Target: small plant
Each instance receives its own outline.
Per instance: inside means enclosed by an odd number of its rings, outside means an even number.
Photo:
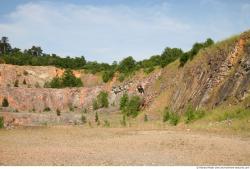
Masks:
[[[96,99],[95,98],[92,102],[93,110],[97,110],[98,108],[98,104]]]
[[[2,107],[8,107],[9,105],[9,103],[6,97],[5,96],[2,102]]]
[[[45,107],[43,111],[46,112],[50,111],[52,110],[48,107]]]
[[[170,124],[176,126],[178,123],[180,119],[180,117],[177,113],[170,111],[171,110],[167,107],[166,107],[163,113],[163,122],[165,122],[169,121]]]
[[[36,110],[33,106],[32,112],[35,112]]]
[[[19,80],[15,80],[14,85],[14,87],[18,87],[19,85]]]
[[[128,104],[129,98],[127,93],[124,93],[120,100],[120,110],[123,110]]]
[[[86,117],[82,114],[81,116],[81,120],[84,125],[87,121]]]
[[[108,93],[104,91],[102,91],[98,94],[97,99],[99,109],[100,108],[106,107],[106,109],[109,105],[108,97]]]
[[[0,128],[4,128],[4,119],[1,115],[0,118]]]
[[[23,81],[24,86],[25,85],[27,84],[25,78]]]
[[[180,116],[176,113],[172,112],[170,115],[169,121],[170,123],[171,124],[175,126],[177,125],[180,119]]]
[[[110,127],[110,122],[108,120],[104,120],[104,127]]]
[[[120,122],[122,126],[126,126],[126,116],[124,114],[123,117],[121,121]]]
[[[144,116],[144,122],[147,122],[148,121],[148,117],[146,113]]]
[[[185,113],[185,123],[187,124],[193,121],[201,118],[205,115],[204,111],[199,110],[195,110],[191,105],[189,105]]]
[[[163,115],[163,122],[164,122],[168,121],[170,116],[170,112],[168,107],[167,106],[164,110]]]
[[[56,109],[56,113],[58,117],[59,116],[61,115],[61,111],[58,109]]]
[[[97,112],[96,111],[95,118],[95,122],[98,122],[99,121],[99,117]]]

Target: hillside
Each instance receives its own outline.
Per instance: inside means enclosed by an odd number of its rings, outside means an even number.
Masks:
[[[69,111],[78,119],[85,108],[89,112],[93,112],[93,101],[102,90],[108,92],[109,108],[100,109],[100,112],[114,112],[119,114],[119,104],[121,96],[125,93],[132,95],[139,95],[143,100],[143,104],[139,118],[144,114],[148,115],[149,120],[161,120],[163,111],[165,107],[178,114],[183,114],[189,105],[196,109],[210,110],[215,109],[221,105],[240,105],[244,110],[250,107],[249,99],[250,89],[250,32],[248,31],[229,39],[222,41],[200,50],[196,56],[181,67],[179,60],[174,61],[164,68],[158,68],[146,75],[143,71],[138,71],[121,83],[117,80],[119,74],[115,74],[114,78],[107,83],[103,83],[99,74],[86,73],[83,69],[73,71],[74,75],[82,80],[84,87],[55,89],[49,88],[44,88],[44,84],[57,76],[62,76],[64,69],[51,66],[21,66],[4,64],[0,64],[0,102],[2,103],[5,97],[8,101],[10,106],[1,108],[3,114],[6,119],[5,122],[24,125],[34,124],[36,122],[53,121],[57,121],[56,112],[59,109],[62,113],[60,120],[65,121],[64,117],[71,118]],[[143,94],[139,93],[137,89],[138,85],[142,86],[144,90]],[[44,113],[45,108],[49,108],[51,113]],[[23,117],[28,118],[25,122],[20,122]],[[42,120],[37,120],[37,116],[43,116]],[[15,118],[20,120],[13,121]],[[34,121],[33,116],[36,117]]]

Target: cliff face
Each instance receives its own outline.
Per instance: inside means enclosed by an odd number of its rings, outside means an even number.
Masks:
[[[136,75],[129,80],[122,83],[117,82],[115,78],[107,84],[103,84],[98,76],[83,73],[82,71],[74,71],[75,75],[79,77],[83,80],[85,87],[79,88],[51,89],[43,88],[43,84],[57,75],[61,75],[63,70],[52,67],[36,67],[28,66],[0,65],[0,103],[4,97],[7,97],[11,109],[21,111],[30,112],[34,110],[41,113],[47,106],[53,110],[59,109],[66,112],[71,108],[83,108],[92,109],[92,101],[98,94],[102,90],[109,92],[109,98],[110,104],[114,103],[116,111],[119,105],[119,100],[124,92],[139,95],[144,98],[144,105],[146,105],[146,111],[153,112],[160,111],[167,106],[177,112],[182,112],[189,103],[195,107],[200,108],[212,108],[226,102],[236,104],[249,96],[250,90],[250,32],[246,32],[237,37],[224,41],[218,43],[199,52],[197,56],[183,67],[179,67],[179,60],[173,63],[161,70],[157,70],[149,75],[138,76]],[[136,88],[139,84],[144,88],[145,94],[140,94]],[[19,82],[19,87],[12,87],[17,79]],[[22,84],[25,78],[26,84]]]
[[[250,93],[250,32],[246,32],[238,36],[221,42],[199,52],[199,53],[192,61],[187,63],[183,68],[177,68],[177,64],[175,63],[165,68],[160,79],[158,90],[158,97],[155,98],[149,109],[150,112],[158,110],[155,105],[163,101],[161,109],[166,106],[170,107],[174,111],[180,112],[184,110],[188,104],[190,104],[197,108],[205,108],[209,109],[226,102],[229,104],[237,104],[246,98]]]

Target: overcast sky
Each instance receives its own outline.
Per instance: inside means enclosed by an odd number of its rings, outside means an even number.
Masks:
[[[120,61],[123,57],[132,56],[138,60],[150,57],[152,55],[161,53],[165,47],[178,47],[187,50],[191,48],[193,43],[197,41],[203,41],[207,38],[210,37],[216,41],[224,39],[230,36],[250,29],[250,0],[147,0],[73,0],[69,1],[65,0],[60,1],[58,0],[45,1],[33,0],[0,0],[0,36],[8,36],[13,47],[17,47],[23,49],[29,48],[33,45],[41,46],[45,53],[55,53],[62,56],[79,56],[83,55],[89,60],[96,60],[102,62],[111,62],[115,60]]]

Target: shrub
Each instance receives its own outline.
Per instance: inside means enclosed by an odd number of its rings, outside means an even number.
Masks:
[[[4,128],[4,119],[1,115],[0,118],[0,128]]]
[[[126,93],[124,94],[123,95],[120,100],[120,110],[122,110],[126,107],[127,107],[129,99],[128,94]]]
[[[48,107],[45,107],[43,111],[46,112],[50,111],[52,110]]]
[[[138,96],[132,96],[128,103],[127,108],[125,108],[125,109],[127,116],[137,117],[136,116],[138,115],[140,108],[140,97]]]
[[[167,106],[164,110],[163,115],[163,122],[165,122],[169,120],[170,116],[170,111],[168,107]]]
[[[83,84],[80,78],[76,78],[73,73],[72,70],[68,69],[66,70],[65,70],[62,76],[63,77],[57,77],[59,76],[54,77],[50,82],[46,82],[44,85],[44,87],[56,88],[73,87],[82,87],[83,85]]]
[[[61,115],[61,111],[58,109],[56,109],[56,113],[58,117],[59,116]]]
[[[97,110],[99,107],[98,108],[98,103],[96,99],[95,98],[92,102],[93,110]]]
[[[6,97],[5,96],[2,102],[2,107],[8,107],[9,105],[9,103]]]
[[[103,91],[102,91],[98,94],[97,99],[98,107],[101,108],[106,107],[106,109],[109,105],[108,98],[108,93]]]
[[[114,75],[114,71],[110,70],[112,71],[105,71],[102,75],[103,82],[105,82],[105,83],[112,79]]]
[[[84,125],[87,121],[86,117],[82,114],[81,116],[81,120]]]
[[[18,87],[19,85],[19,80],[15,80],[14,85],[14,87]]]
[[[169,121],[169,123],[176,126],[178,123],[180,119],[180,117],[177,113],[170,111],[171,110],[167,107],[166,107],[163,113],[163,122],[165,122]]]
[[[185,123],[189,123],[193,121],[201,118],[205,115],[204,111],[199,110],[195,110],[191,105],[189,106],[188,107],[184,115],[185,115]]]
[[[175,126],[177,125],[180,119],[180,116],[176,113],[172,112],[170,115],[169,121],[170,123],[171,124]]]

